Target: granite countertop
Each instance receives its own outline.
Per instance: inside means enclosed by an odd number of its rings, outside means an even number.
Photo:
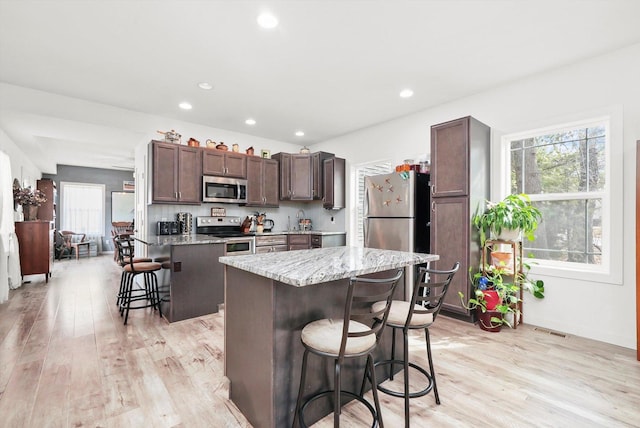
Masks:
[[[224,256],[219,258],[220,262],[226,265],[298,287],[327,282],[375,272],[390,270],[396,268],[438,260],[438,255],[355,247],[332,247],[315,249],[237,256]]]
[[[269,235],[288,235],[293,234],[314,235],[343,235],[347,232],[333,231],[326,231],[316,230],[302,231],[294,230],[288,231],[284,230],[282,231],[273,231],[260,233],[256,233],[256,236]]]
[[[147,245],[155,246],[170,245],[179,245],[202,244],[220,244],[225,242],[225,239],[210,236],[202,234],[194,234],[190,235],[171,235],[151,236],[143,238],[134,235],[134,239]]]
[[[202,234],[192,234],[190,235],[173,235],[149,236],[145,238],[134,235],[133,238],[147,245],[157,246],[166,245],[179,245],[202,244],[211,244],[224,243],[225,239]],[[252,233],[245,235],[248,236],[263,236],[278,235],[301,234],[322,235],[326,236],[331,235],[337,235],[346,234],[346,232],[324,231],[274,231],[276,232]]]

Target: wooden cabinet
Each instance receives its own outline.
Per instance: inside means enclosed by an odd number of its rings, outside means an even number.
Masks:
[[[256,236],[255,241],[255,250],[256,254],[262,254],[272,252],[288,251],[288,242],[287,235],[281,234],[279,235],[270,235]]]
[[[21,271],[22,276],[38,274],[45,274],[46,283],[51,273],[51,269],[53,246],[53,230],[51,227],[51,222],[44,220],[37,220],[31,221],[15,222],[15,228],[19,246],[19,252]]]
[[[202,169],[201,150],[198,148],[154,141],[152,147],[153,170],[152,175],[152,201],[156,203],[201,204],[201,181]]]
[[[265,159],[257,157],[247,157],[247,206],[275,207],[279,206],[278,189],[278,174],[279,170],[278,161],[271,159]]]
[[[346,245],[346,234],[319,235],[311,234],[311,248],[322,248],[331,247],[342,246]]]
[[[468,297],[471,292],[471,285],[468,278],[469,268],[478,269],[481,257],[478,233],[471,223],[471,219],[475,211],[484,207],[484,202],[489,196],[490,127],[471,117],[465,117],[431,127],[431,188],[432,192],[430,252],[439,255],[440,259],[433,264],[435,269],[450,269],[455,262],[460,262],[459,274],[455,275],[442,307],[443,312],[456,317],[470,321],[474,320],[475,312],[464,308],[458,295],[459,291]]]
[[[38,220],[44,220],[53,222],[56,218],[57,202],[57,192],[56,183],[50,179],[39,179],[36,183],[36,188],[42,192],[43,192],[47,200],[38,208]]]
[[[277,153],[271,157],[279,162],[279,194],[280,200],[309,200],[312,198],[311,193],[311,187],[309,179],[311,172],[311,159],[309,155],[304,155],[284,153]]]
[[[323,177],[323,184],[324,194],[323,199],[323,208],[337,210],[345,207],[345,159],[334,157],[323,161],[323,168],[324,172]]]
[[[334,154],[326,152],[316,152],[311,155],[312,161],[312,199],[317,200],[323,199],[324,195],[324,161],[334,157]]]
[[[232,152],[228,152],[211,149],[202,149],[202,174],[240,178],[247,178],[247,156],[243,154]]]
[[[311,234],[289,234],[288,237],[288,246],[289,250],[311,249]]]

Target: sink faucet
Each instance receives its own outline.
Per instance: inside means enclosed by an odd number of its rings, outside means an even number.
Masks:
[[[296,215],[296,218],[305,218],[305,213],[303,209],[299,209]],[[300,213],[302,213],[302,217],[300,217]]]

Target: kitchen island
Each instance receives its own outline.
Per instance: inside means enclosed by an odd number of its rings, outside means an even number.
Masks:
[[[225,267],[225,374],[231,382],[230,397],[254,427],[291,427],[299,384],[303,349],[299,333],[308,322],[322,318],[338,318],[342,316],[349,278],[362,275],[389,276],[393,269],[436,261],[439,257],[435,255],[353,247],[335,247],[220,258]],[[305,390],[305,396],[330,388],[333,370],[331,361],[314,359],[308,366],[308,384]],[[342,389],[359,392],[365,359],[351,360],[343,366]],[[307,424],[314,422],[333,411],[330,403],[320,402],[314,408],[310,408],[305,416]],[[377,351],[376,360],[389,355],[392,336],[385,331]],[[403,298],[402,280],[395,292],[395,298]]]

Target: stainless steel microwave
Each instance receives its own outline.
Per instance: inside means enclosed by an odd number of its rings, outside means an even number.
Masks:
[[[203,178],[203,193],[202,202],[226,203],[245,204],[247,203],[247,180],[214,176],[205,176]]]

